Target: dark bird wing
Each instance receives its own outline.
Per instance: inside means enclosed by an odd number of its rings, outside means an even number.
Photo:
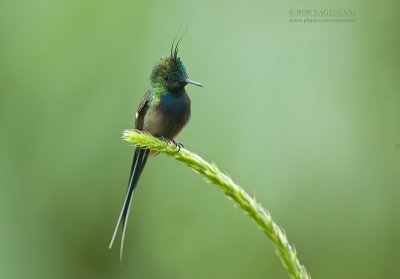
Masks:
[[[138,108],[136,113],[135,124],[135,129],[139,130],[143,130],[144,118],[148,110],[150,100],[151,96],[151,90],[148,90],[145,94]]]
[[[127,192],[120,214],[119,218],[112,237],[109,247],[111,249],[113,244],[120,225],[122,225],[122,233],[120,253],[120,258],[122,262],[123,248],[125,235],[128,217],[134,191],[138,182],[148,157],[147,157],[149,150],[137,147],[136,147],[131,169]],[[138,108],[136,115],[135,124],[135,128],[142,131],[143,127],[144,118],[148,110],[150,100],[151,92],[149,89],[144,96]]]

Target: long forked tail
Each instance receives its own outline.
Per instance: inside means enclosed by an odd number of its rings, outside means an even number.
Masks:
[[[120,246],[120,260],[122,261],[124,241],[127,223],[130,208],[134,191],[137,184],[142,171],[144,167],[148,157],[147,156],[149,151],[148,149],[136,148],[133,160],[129,181],[128,187],[125,199],[112,237],[109,247],[111,249],[115,240],[118,231],[121,224],[122,226],[122,236]]]

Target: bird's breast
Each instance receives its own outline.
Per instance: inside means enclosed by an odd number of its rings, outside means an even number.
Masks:
[[[158,137],[163,136],[172,139],[178,134],[190,119],[190,100],[186,92],[184,92],[177,94],[166,94],[161,96],[158,104],[155,104],[154,106],[146,117],[145,121],[144,130],[148,131],[153,135]]]

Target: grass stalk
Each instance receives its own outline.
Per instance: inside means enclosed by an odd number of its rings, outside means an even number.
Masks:
[[[247,214],[255,221],[272,242],[276,249],[276,253],[289,274],[291,278],[302,279],[311,277],[304,266],[300,263],[295,248],[289,242],[283,229],[274,222],[269,212],[259,203],[253,198],[248,195],[243,188],[234,182],[229,176],[224,173],[214,164],[208,162],[196,154],[184,148],[178,150],[174,144],[165,142],[150,135],[136,130],[124,130],[123,137],[124,140],[137,146],[147,148],[167,155],[189,167],[196,172],[204,176],[205,180],[216,185],[231,199],[236,203],[237,207],[241,208]]]

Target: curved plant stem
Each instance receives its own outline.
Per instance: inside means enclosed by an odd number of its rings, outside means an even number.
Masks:
[[[204,176],[206,180],[216,185],[230,198],[235,202],[237,206],[245,211],[260,227],[273,243],[276,249],[276,252],[289,274],[293,278],[311,278],[305,267],[301,265],[297,257],[297,253],[294,247],[290,245],[284,232],[272,219],[270,213],[244,191],[244,189],[234,182],[230,177],[219,170],[216,165],[208,162],[203,159],[198,155],[182,148],[178,151],[174,144],[162,141],[146,133],[140,132],[136,130],[124,130],[123,137],[124,140],[137,146],[148,148],[155,151],[163,153],[181,162],[191,168],[196,172]]]

